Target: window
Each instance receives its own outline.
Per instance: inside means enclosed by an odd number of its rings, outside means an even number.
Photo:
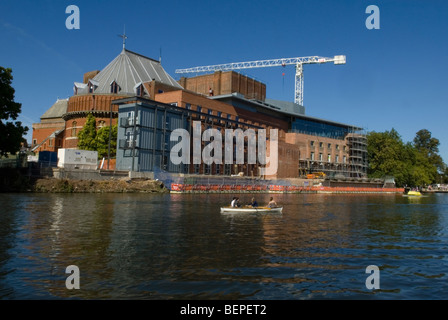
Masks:
[[[129,131],[126,134],[126,139],[127,147],[133,147],[134,139],[133,132]]]
[[[36,145],[37,143],[37,139],[33,139],[33,145]]]
[[[100,120],[98,123],[98,128],[104,127],[105,125],[105,121],[104,120]]]
[[[202,107],[201,106],[197,106],[197,110],[198,112],[202,112]]]
[[[338,163],[339,161],[339,155],[336,155],[335,158],[335,162]]]
[[[164,91],[159,89],[158,91],[159,95],[160,93],[164,93]]]
[[[335,145],[336,150],[339,150],[340,149],[338,144]]]
[[[320,142],[319,144],[319,148],[323,148],[323,142]]]
[[[77,133],[77,127],[76,129],[77,123],[78,122],[74,121],[72,123],[72,137],[76,137]]]
[[[144,90],[143,85],[140,85],[136,87],[136,95],[142,97],[144,94]]]
[[[346,161],[346,156],[343,156],[343,162],[345,165]]]
[[[319,153],[319,161],[322,161],[323,159],[323,154],[321,153]]]
[[[132,112],[128,112],[127,117],[128,115],[128,125],[133,126],[134,124],[135,117],[134,116],[134,111],[130,111]]]
[[[217,114],[218,117],[221,117],[222,116],[222,112],[218,111]]]
[[[49,140],[49,147],[51,147],[53,143],[53,139],[51,137]]]
[[[311,152],[310,158],[313,162],[315,159],[315,153],[313,152]]]
[[[330,162],[331,162],[331,154],[328,154],[327,157],[327,161]]]
[[[168,156],[164,155],[163,158],[163,169],[166,170],[168,166]]]
[[[186,108],[187,110],[191,110],[191,104],[187,103],[186,104]]]
[[[209,115],[213,115],[213,110],[209,109],[208,108],[208,113]]]
[[[118,93],[119,89],[119,88],[118,84],[114,81],[113,81],[110,86],[111,86],[111,93],[116,94]]]
[[[331,149],[331,143],[328,143],[327,148],[330,149]]]
[[[165,128],[169,130],[170,126],[170,117],[168,116],[166,116],[165,123]]]
[[[315,141],[310,141],[310,146],[313,147],[315,146]]]

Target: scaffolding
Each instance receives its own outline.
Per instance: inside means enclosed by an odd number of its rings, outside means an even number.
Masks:
[[[336,178],[367,178],[368,159],[367,156],[367,139],[365,131],[353,128],[347,133],[344,139],[347,149],[342,154],[342,162],[340,158],[333,161],[330,159],[300,159],[298,165],[298,173],[299,177],[304,177],[315,172],[324,172],[327,177]]]

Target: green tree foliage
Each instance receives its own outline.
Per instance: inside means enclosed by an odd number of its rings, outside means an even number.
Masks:
[[[90,113],[87,118],[86,123],[83,128],[78,135],[78,148],[84,150],[97,151],[99,159],[103,158],[108,156],[109,139],[109,135],[110,127],[108,126],[102,127],[98,129],[96,127],[96,121],[95,117]],[[115,157],[116,153],[117,137],[118,125],[112,126],[111,143],[111,157]]]
[[[95,118],[92,114],[88,114],[87,118],[86,123],[83,128],[78,134],[78,148],[84,150],[97,151],[97,142],[96,138],[97,134],[96,127],[96,120]]]
[[[440,143],[438,139],[434,138],[428,130],[422,129],[416,133],[416,135],[413,141],[415,148],[425,156],[429,161],[432,165],[436,166],[439,172],[443,172],[444,168],[444,164],[442,159],[438,152],[439,152],[439,148]]]
[[[21,111],[21,104],[14,101],[15,90],[11,85],[13,78],[12,73],[12,69],[8,68],[4,68],[0,66],[0,157],[6,156],[9,154],[13,154],[20,150],[21,143],[23,140],[23,136],[29,131],[28,127],[23,127],[21,122],[16,120]]]
[[[391,131],[379,132],[370,132],[367,136],[367,148],[369,163],[369,169],[368,173],[371,178],[380,178],[386,176],[394,176],[395,180],[398,185],[403,185],[407,179],[406,165],[403,159],[408,157],[405,146],[400,136],[396,130],[392,129]]]
[[[97,135],[96,137],[97,141],[97,145],[98,157],[100,158],[107,157],[108,155],[109,137],[110,127],[106,126],[101,128],[97,131]],[[118,124],[112,126],[110,153],[111,157],[115,157],[116,153],[117,139]]]
[[[398,186],[423,186],[435,183],[438,176],[438,170],[446,167],[438,153],[439,140],[431,137],[431,133],[425,129],[418,131],[414,139],[413,143],[404,143],[396,130],[392,129],[391,131],[379,132],[370,132],[367,136],[367,140],[368,144],[367,149],[369,161],[369,176],[373,178],[378,178],[386,176],[394,176],[396,182]]]

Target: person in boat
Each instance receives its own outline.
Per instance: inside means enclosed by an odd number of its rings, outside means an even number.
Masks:
[[[272,208],[277,207],[277,204],[273,198],[274,197],[270,197],[270,200],[267,206],[267,207]]]
[[[252,198],[250,203],[248,205],[252,207],[258,207],[258,204],[256,200],[254,199],[256,198]]]
[[[239,207],[241,206],[239,202],[239,198],[237,197],[233,197],[233,199],[231,203],[231,207]]]
[[[240,200],[239,202],[239,197],[237,197],[236,200],[235,206],[237,207],[241,207]]]

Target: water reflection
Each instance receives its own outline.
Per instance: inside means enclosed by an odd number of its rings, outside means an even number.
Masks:
[[[284,206],[282,214],[221,214],[219,207],[230,202],[232,194],[169,195],[127,194],[86,194],[14,195],[2,194],[0,204],[3,209],[0,218],[0,298],[7,299],[51,298],[114,299],[246,299],[393,298],[447,298],[447,284],[447,225],[448,203],[446,195],[433,195],[414,200],[398,195],[359,195],[275,194],[275,200]],[[365,288],[365,268],[371,264],[380,266],[382,289],[374,294]],[[77,264],[81,273],[81,290],[67,290],[65,286],[65,267]],[[256,200],[261,204],[267,203],[270,195],[259,194]],[[241,203],[249,202],[252,195],[240,195]]]

